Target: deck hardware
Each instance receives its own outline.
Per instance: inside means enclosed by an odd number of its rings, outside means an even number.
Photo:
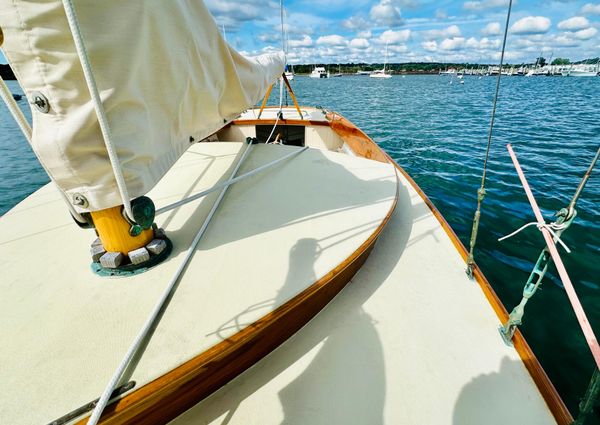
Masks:
[[[508,321],[498,329],[504,341],[507,345],[512,346],[512,340],[517,326],[521,325],[525,306],[528,301],[536,292],[539,289],[548,267],[551,261],[551,254],[546,246],[540,254],[536,263],[524,287],[521,302],[511,311]],[[554,225],[561,228],[554,233],[559,237],[571,224],[577,214],[575,208],[570,215],[568,208],[563,208],[554,215],[559,218],[550,226]]]
[[[30,102],[39,112],[44,113],[48,113],[50,109],[50,105],[47,98],[39,91],[33,91],[30,96]]]
[[[598,397],[600,393],[600,372],[598,368],[595,368],[594,372],[587,390],[584,396],[579,404],[579,413],[576,420],[573,425],[583,425],[586,419],[593,410],[595,402]]]
[[[87,208],[89,205],[87,198],[81,194],[77,193],[74,193],[72,197],[72,204],[83,208]]]
[[[100,399],[96,399],[78,408],[55,420],[49,423],[48,425],[61,425],[65,424],[82,415],[94,409],[99,400]],[[135,387],[136,381],[130,381],[122,386],[116,388],[111,395],[111,400],[121,395]]]
[[[524,314],[524,308],[529,299],[532,297],[540,286],[549,264],[552,260],[550,252],[546,245],[540,254],[536,263],[524,287],[522,300],[511,312],[508,320],[504,325],[500,326],[499,331],[504,341],[507,345],[512,346],[512,340],[517,326],[522,324],[522,318]],[[555,229],[553,239],[555,243],[560,242],[560,237],[564,231],[568,229],[577,215],[575,207],[578,200],[600,156],[600,147],[596,153],[590,165],[581,180],[568,206],[555,213],[556,221],[548,226]]]
[[[100,262],[100,258],[105,254],[106,254],[106,251],[102,245],[101,244],[99,245],[92,245],[90,249],[90,252],[92,257],[92,261],[96,263]]]
[[[166,247],[166,243],[164,240],[160,239],[153,239],[147,246],[146,244],[146,248],[151,254],[156,255],[160,254]]]
[[[111,269],[115,269],[119,267],[124,260],[125,259],[124,255],[120,252],[107,252],[100,257],[100,263],[103,267]]]
[[[189,136],[189,141],[190,143],[194,143],[195,141],[195,140],[193,136]]]
[[[141,248],[131,251],[127,254],[132,264],[137,264],[135,265],[141,264],[149,260],[150,258],[150,254],[148,250],[144,247],[141,247]]]
[[[92,262],[91,265],[92,272],[101,277],[127,277],[143,273],[148,270],[164,261],[170,254],[173,248],[173,244],[167,237],[163,229],[153,226],[154,234],[154,238],[145,248],[149,254],[149,259],[139,263],[132,261],[130,257],[123,255],[121,264],[116,268],[105,267],[101,262]],[[150,248],[158,240],[160,240],[159,244],[162,248],[153,252]]]
[[[150,229],[154,221],[155,215],[155,206],[152,200],[148,197],[142,196],[131,201],[132,206],[133,218],[137,224],[138,224],[145,230]]]
[[[131,201],[131,207],[133,215],[133,219],[130,219],[127,215],[123,207],[121,211],[123,218],[131,225],[129,232],[130,236],[139,236],[143,231],[151,228],[154,221],[156,211],[155,206],[152,200],[146,196],[142,196]]]

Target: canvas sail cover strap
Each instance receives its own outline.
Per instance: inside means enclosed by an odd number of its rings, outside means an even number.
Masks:
[[[153,187],[190,145],[190,140],[202,140],[262,98],[270,84],[284,71],[283,54],[262,55],[254,58],[244,57],[228,46],[203,2],[199,0],[179,1],[143,0],[115,1],[75,0],[74,4],[92,68],[130,196],[135,197],[145,194]],[[33,127],[32,147],[51,177],[69,197],[82,196],[89,202],[85,210],[93,211],[111,207],[122,203],[92,102],[61,0],[3,2],[0,6],[0,22],[5,38],[2,48],[30,101],[34,93],[42,94],[48,101],[48,113],[32,107]]]

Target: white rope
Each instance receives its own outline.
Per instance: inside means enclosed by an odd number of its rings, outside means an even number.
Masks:
[[[498,239],[498,241],[502,241],[511,237],[517,234],[526,228],[535,225],[540,231],[544,228],[552,234],[555,244],[556,242],[560,243],[567,253],[571,253],[571,250],[567,246],[560,238],[561,237],[554,232],[563,230],[567,227],[566,224],[548,223],[539,224],[538,222],[531,222],[522,226],[513,232],[509,234]]]
[[[133,220],[133,214],[131,208],[130,198],[117,153],[113,141],[107,118],[93,73],[87,52],[81,33],[78,20],[71,0],[62,0],[66,15],[83,71],[87,86],[91,96],[112,168],[117,185],[124,207],[125,211],[129,218]]]
[[[9,110],[15,121],[16,121],[28,143],[33,147],[32,142],[32,129],[24,114],[17,104],[6,84],[0,76],[0,96]],[[86,223],[86,221],[75,209],[63,191],[55,184],[58,189],[60,194],[74,218],[81,223]],[[50,178],[50,174],[48,171],[40,161],[40,163]]]
[[[276,120],[272,129],[265,143],[265,144],[269,144],[270,140],[273,135],[274,132],[276,128],[278,123],[281,110],[280,108],[280,111],[276,114],[277,116]]]
[[[22,111],[17,104],[6,84],[0,76],[0,96],[2,99],[20,128],[25,137],[31,146],[32,136],[32,129]]]
[[[269,163],[263,165],[230,180],[222,182],[208,189],[193,195],[187,198],[158,209],[156,211],[156,215],[164,213],[191,202],[219,189],[230,185],[245,179],[251,176],[267,169],[281,162],[291,158],[305,151],[309,147],[302,147],[304,148],[292,152]]]
[[[87,424],[90,425],[96,425],[98,422],[104,409],[108,403],[113,392],[127,367],[139,349],[149,332],[155,325],[156,320],[162,311],[165,304],[182,275],[189,262],[193,256],[196,247],[207,228],[226,192],[229,186],[228,184],[223,189],[216,200],[203,224],[188,249],[185,257],[161,296],[159,300],[151,314],[129,348],[127,352],[101,396]],[[253,145],[249,144],[231,174],[229,180],[231,181],[250,152]]]
[[[280,91],[279,102],[279,108],[277,114],[276,120],[272,129],[265,143],[265,144],[269,144],[272,137],[279,121],[280,117],[281,115],[282,117],[283,95],[283,78],[282,76],[279,80],[279,87]]]

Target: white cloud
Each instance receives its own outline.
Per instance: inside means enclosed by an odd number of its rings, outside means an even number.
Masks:
[[[509,1],[507,0],[479,0],[475,1],[467,1],[463,4],[463,8],[469,10],[475,11],[479,11],[492,8],[504,7],[508,7]]]
[[[254,22],[267,19],[265,17],[269,15],[273,9],[269,1],[261,0],[257,2],[250,0],[232,0],[228,1],[212,0],[207,0],[206,4],[219,26],[222,25],[229,29],[235,29],[245,22],[250,21]]]
[[[446,11],[443,9],[437,9],[435,13],[435,17],[436,19],[443,20],[447,18],[448,17]]]
[[[370,30],[365,30],[367,31],[359,31],[356,35],[357,38],[366,38],[368,39],[372,37],[372,34]]]
[[[597,29],[593,27],[589,27],[589,28],[577,31],[573,33],[574,37],[581,40],[585,40],[589,39],[593,37],[597,34],[598,30]]]
[[[362,17],[358,16],[354,16],[342,21],[342,26],[345,28],[352,30],[363,30],[368,28],[369,26],[369,22],[365,19]]]
[[[442,30],[430,30],[422,31],[421,34],[425,40],[429,40],[447,38],[457,37],[461,36],[461,32],[460,28],[456,25],[452,25]]]
[[[350,41],[350,47],[361,50],[367,49],[370,45],[367,39],[363,38],[356,38]]]
[[[332,35],[322,36],[317,39],[317,44],[319,45],[323,45],[336,47],[341,46],[345,46],[348,44],[345,38],[339,35]]]
[[[288,46],[291,47],[295,48],[300,47],[312,47],[314,43],[311,37],[307,35],[303,35],[305,36],[300,40],[290,39],[288,42]]]
[[[553,44],[560,47],[578,47],[580,42],[572,38],[568,35],[564,34],[558,36],[553,40]]]
[[[421,43],[421,47],[426,50],[432,52],[438,51],[437,50],[437,43],[434,39],[433,41],[425,41]]]
[[[380,42],[388,44],[393,44],[404,43],[409,39],[411,34],[411,30],[402,30],[396,31],[392,30],[388,30],[382,33],[379,38]]]
[[[600,2],[599,4],[587,3],[582,7],[581,12],[581,13],[591,15],[600,15]]]
[[[499,35],[501,34],[501,30],[500,23],[496,22],[492,22],[488,24],[481,30],[482,34],[491,36],[495,35]]]
[[[375,23],[379,25],[383,25],[391,27],[395,27],[400,26],[403,22],[401,15],[401,11],[396,1],[392,0],[380,0],[380,2],[372,7],[370,11],[370,17]]]
[[[550,27],[551,23],[550,19],[540,16],[530,16],[518,20],[511,27],[511,32],[515,34],[540,34],[548,32]]]
[[[479,40],[471,36],[465,43],[465,47],[478,50],[498,50],[500,46],[500,40],[497,39],[491,40],[489,38],[485,37]]]
[[[558,23],[557,27],[562,30],[571,31],[576,31],[588,28],[590,27],[590,22],[584,17],[575,16],[571,18],[564,20]]]
[[[447,38],[442,41],[439,46],[441,50],[451,50],[449,51],[459,50],[463,48],[465,44],[465,38],[463,37],[455,37],[451,38]]]

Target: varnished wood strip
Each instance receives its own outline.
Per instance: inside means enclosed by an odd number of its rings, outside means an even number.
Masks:
[[[386,216],[370,236],[344,261],[319,280],[295,297],[278,308],[234,335],[173,370],[131,393],[106,408],[102,416],[101,424],[133,423],[138,424],[163,424],[178,416],[249,368],[284,342],[309,321],[338,294],[365,262],[380,234],[389,221],[396,207],[399,191],[397,185],[394,201]],[[82,425],[86,423],[87,417],[77,423]]]
[[[278,120],[276,124],[283,126],[287,125],[300,126],[328,126],[331,124],[327,121],[317,121],[294,119],[285,119],[283,120]],[[276,119],[240,119],[232,121],[231,125],[275,125]]]
[[[556,420],[559,425],[569,425],[573,423],[573,418],[563,401],[530,347],[518,328],[513,339],[514,346]],[[393,159],[389,158],[420,196],[429,208],[440,224],[465,262],[468,256],[468,251],[440,212],[412,178]],[[475,263],[474,268],[474,277],[501,322],[505,323],[508,318],[508,312],[479,267]]]
[[[286,75],[285,72],[282,74],[282,78],[284,82],[291,97],[295,107],[300,117],[300,119],[303,119],[303,116],[295,95]]]
[[[356,155],[360,156],[380,162],[388,162],[388,156],[380,149],[378,145],[356,126],[344,117],[334,112],[331,112],[326,115],[330,122],[330,127],[350,148]]]
[[[265,108],[270,95],[275,83],[272,83],[269,87],[265,95],[259,112],[258,116],[259,120],[261,116],[263,111]]]

